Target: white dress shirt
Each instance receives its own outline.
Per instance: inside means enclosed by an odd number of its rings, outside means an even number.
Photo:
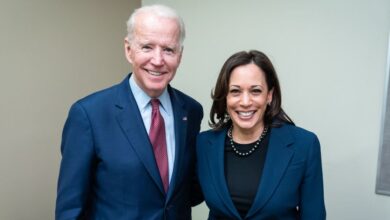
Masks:
[[[160,112],[164,120],[166,134],[167,152],[168,159],[169,177],[169,183],[171,180],[172,174],[175,156],[175,140],[174,119],[172,106],[170,97],[166,87],[166,89],[163,92],[158,98],[160,102]],[[144,126],[148,134],[149,134],[150,127],[151,121],[152,107],[150,102],[151,98],[138,86],[131,74],[129,81],[130,87],[137,104],[139,110],[141,114],[143,120]]]

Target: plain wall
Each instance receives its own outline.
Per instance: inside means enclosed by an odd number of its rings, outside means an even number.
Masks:
[[[0,220],[44,220],[54,219],[56,188],[60,158],[60,143],[62,130],[70,105],[78,99],[96,90],[104,88],[121,81],[131,69],[124,56],[124,38],[126,34],[126,21],[134,8],[139,7],[141,2],[137,0],[94,1],[90,0],[79,1],[73,0],[0,0],[0,126]]]
[[[185,1],[181,0],[142,0],[144,5],[156,2],[167,4],[177,9],[184,19],[187,29],[187,37],[184,43],[184,51],[182,63],[172,84],[193,96],[203,104],[205,113],[202,129],[208,129],[207,122],[211,104],[210,93],[223,62],[233,53],[241,50],[258,49],[268,54],[277,69],[281,82],[284,108],[299,126],[312,130],[318,135],[321,140],[326,203],[329,220],[379,220],[390,219],[390,197],[375,194],[375,182],[376,178],[383,96],[384,92],[388,41],[390,26],[390,0],[272,0],[212,0]],[[194,210],[195,219],[206,219],[207,210],[204,205]]]
[[[237,51],[256,48],[268,54],[276,66],[282,86],[284,108],[298,125],[316,132],[321,140],[325,183],[325,191],[328,219],[343,220],[390,219],[390,197],[374,194],[378,154],[388,39],[390,27],[390,2],[386,0],[321,0],[270,1],[260,0],[230,0],[198,1],[169,0],[161,1],[143,0],[143,4],[161,2],[176,8],[183,17],[187,27],[187,37],[181,66],[172,84],[196,98],[204,105],[205,113],[202,129],[207,130],[207,116],[211,106],[210,93],[220,68],[229,55]],[[53,219],[56,185],[60,155],[59,149],[61,131],[70,105],[76,100],[94,91],[111,85],[121,80],[130,70],[123,54],[123,40],[125,33],[125,23],[132,9],[139,6],[139,1],[115,1],[5,0],[0,0],[0,173],[0,220]],[[206,220],[207,208],[203,204],[194,210],[194,220]]]

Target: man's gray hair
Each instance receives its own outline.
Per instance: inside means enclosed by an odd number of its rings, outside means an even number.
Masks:
[[[133,40],[134,29],[137,15],[144,13],[151,13],[157,16],[165,18],[170,18],[175,19],[178,24],[180,33],[180,40],[179,38],[180,47],[182,48],[185,37],[185,28],[183,20],[178,14],[175,10],[167,6],[156,4],[154,5],[144,6],[135,10],[131,15],[128,20],[127,23],[127,32],[128,32],[127,36],[129,41]]]

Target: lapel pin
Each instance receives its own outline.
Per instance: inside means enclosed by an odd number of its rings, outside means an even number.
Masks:
[[[182,118],[183,121],[187,121],[187,117],[186,116]]]

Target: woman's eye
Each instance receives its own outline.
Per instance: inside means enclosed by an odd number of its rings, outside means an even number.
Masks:
[[[252,92],[254,94],[260,94],[262,91],[259,89],[253,89]]]
[[[229,92],[229,93],[234,94],[239,94],[240,92],[240,90],[236,89],[231,89]]]

